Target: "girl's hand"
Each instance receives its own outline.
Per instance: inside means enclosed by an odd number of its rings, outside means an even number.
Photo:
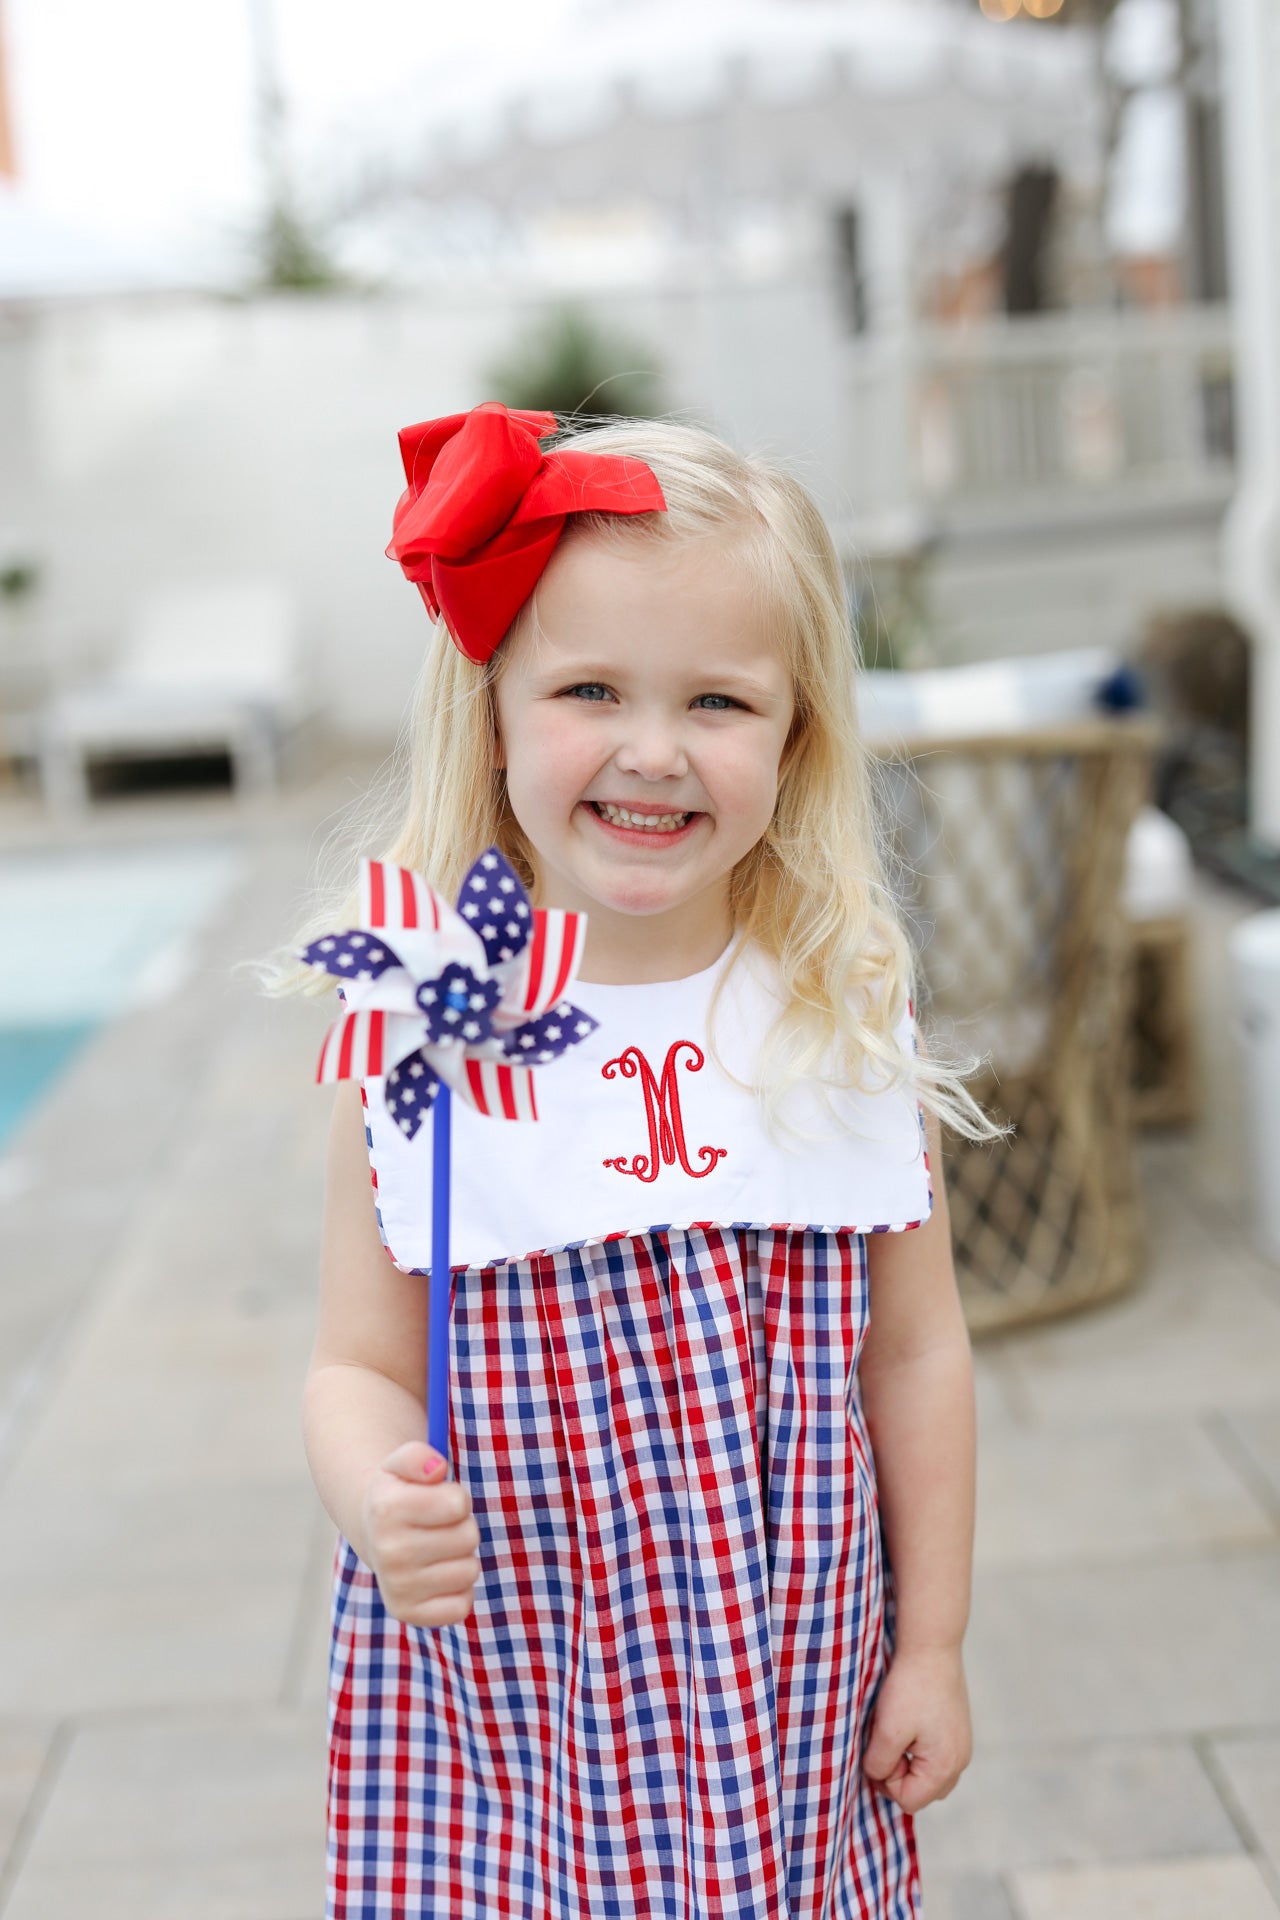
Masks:
[[[480,1537],[468,1489],[444,1478],[448,1465],[423,1442],[409,1442],[395,1450],[369,1480],[363,1499],[363,1518],[369,1561],[388,1612],[404,1623],[424,1627],[459,1623],[471,1612],[480,1563],[475,1551]]]
[[[968,1699],[959,1647],[899,1652],[892,1661],[880,1686],[862,1769],[873,1786],[910,1814],[949,1794],[972,1757],[972,1736]]]

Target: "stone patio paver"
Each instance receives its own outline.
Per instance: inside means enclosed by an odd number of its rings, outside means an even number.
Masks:
[[[1126,1740],[1010,1746],[983,1739],[976,1742],[974,1760],[950,1795],[920,1816],[922,1847],[930,1872],[977,1875],[998,1863],[1006,1870],[1097,1865],[1202,1855],[1223,1856],[1245,1850],[1244,1843],[1190,1742],[1175,1740]]]
[[[0,1715],[74,1715],[82,1711],[275,1701],[294,1621],[292,1602],[305,1567],[311,1514],[305,1492],[297,1485],[151,1489],[134,1495],[101,1493],[93,1486],[91,1457],[78,1494],[0,1497],[0,1520],[12,1560],[6,1571],[0,1651]]]
[[[1247,1249],[1232,1249],[1197,1221],[1188,1208],[1166,1245],[1155,1241],[1148,1272],[1159,1280],[1091,1312],[1065,1317],[1054,1326],[1011,1332],[1002,1339],[1002,1358],[1029,1424],[1046,1427],[1093,1426],[1121,1419],[1251,1407],[1275,1397],[1280,1379],[1280,1298],[1261,1278]]]
[[[1253,1406],[1235,1406],[1223,1419],[1222,1423],[1258,1478],[1255,1484],[1275,1515],[1280,1519],[1280,1396]]]
[[[91,1915],[97,1920],[242,1920],[314,1920],[323,1911],[323,1735],[313,1716],[260,1711],[217,1717],[206,1710],[169,1723],[84,1725],[73,1738],[55,1791],[28,1851],[5,1911],[6,1920],[52,1920],[52,1916]]]
[[[1177,1863],[1163,1861],[1124,1866],[1019,1873],[1011,1877],[1016,1920],[1274,1920],[1279,1909],[1256,1865],[1247,1858],[1209,1858]]]
[[[338,1535],[317,1501],[313,1521],[309,1567],[301,1590],[295,1624],[292,1656],[282,1695],[282,1704],[323,1710],[328,1696],[328,1668],[334,1561]]]
[[[1060,1427],[1023,1429],[1015,1444],[989,1445],[980,1451],[975,1562],[981,1568],[1049,1566],[1070,1562],[1280,1542],[1280,1532],[1266,1504],[1258,1499],[1195,1416],[1113,1419],[1073,1431],[1068,1446]]]
[[[50,1758],[56,1731],[56,1722],[48,1718],[0,1719],[0,1861],[7,1857],[17,1838],[36,1791],[40,1777]]]
[[[1207,1743],[1212,1764],[1222,1772],[1230,1796],[1238,1810],[1253,1846],[1267,1859],[1272,1870],[1273,1884],[1280,1888],[1280,1727],[1267,1733],[1222,1736]]]
[[[1280,1549],[1226,1549],[1041,1569],[981,1569],[975,1577],[974,1611],[965,1650],[974,1713],[992,1741],[1112,1740],[1156,1733],[1190,1736],[1199,1731],[1280,1727]]]
[[[927,1920],[1017,1920],[1003,1879],[993,1874],[951,1874],[938,1872],[927,1867]]]

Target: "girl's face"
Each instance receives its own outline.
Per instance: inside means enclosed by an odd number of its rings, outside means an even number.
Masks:
[[[782,754],[794,712],[791,679],[752,596],[742,560],[730,546],[713,542],[615,548],[587,535],[560,544],[538,588],[539,638],[527,629],[509,643],[495,687],[498,724],[497,763],[505,768],[511,806],[536,855],[538,904],[583,910],[589,914],[586,966],[595,978],[665,978],[711,965],[731,937],[727,890],[732,869],[764,834],[774,810]]]

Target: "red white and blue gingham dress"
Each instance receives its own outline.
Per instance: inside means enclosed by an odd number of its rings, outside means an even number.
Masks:
[[[866,1240],[861,1232],[692,1226],[650,1232],[453,1273],[450,1432],[451,1471],[471,1492],[482,1569],[466,1621],[424,1631],[388,1616],[369,1568],[339,1541],[331,1649],[328,1914],[331,1920],[496,1920],[915,1920],[920,1898],[913,1822],[860,1771],[875,1700],[893,1645],[893,1592],[856,1372],[868,1311]]]

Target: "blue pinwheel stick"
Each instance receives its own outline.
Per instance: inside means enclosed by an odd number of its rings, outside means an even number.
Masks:
[[[433,1110],[432,1210],[428,1313],[427,1435],[429,1444],[448,1459],[449,1387],[451,1128],[453,1093],[487,1117],[534,1119],[533,1070],[555,1060],[597,1028],[597,1021],[562,997],[576,970],[585,934],[585,917],[565,909],[534,909],[517,875],[496,847],[488,847],[466,874],[455,909],[413,871],[380,861],[361,862],[360,925],[314,939],[299,955],[340,982],[345,1011],[326,1036],[316,1078],[380,1080],[385,1113],[404,1140],[414,1139]]]
[[[427,1442],[447,1461],[449,1430],[449,1331],[451,1276],[449,1255],[451,1174],[451,1098],[449,1086],[441,1084],[433,1106],[432,1252],[429,1288],[428,1378],[427,1383]]]

